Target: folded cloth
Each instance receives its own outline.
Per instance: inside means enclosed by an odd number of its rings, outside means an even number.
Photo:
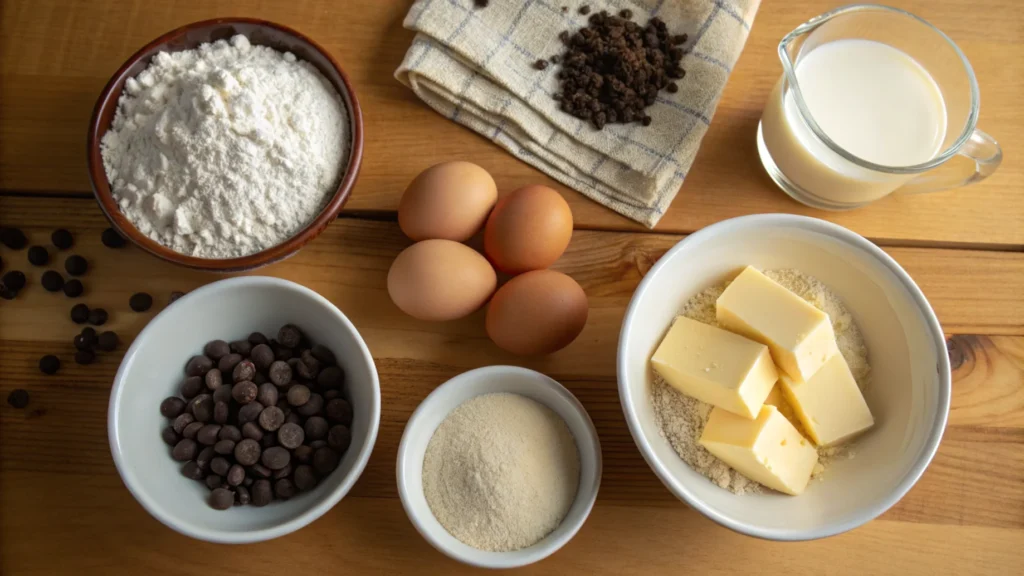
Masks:
[[[652,228],[672,202],[694,160],[729,75],[743,47],[760,0],[636,0],[632,1],[550,0],[491,0],[488,6],[477,9],[473,0],[416,0],[403,25],[418,33],[395,75],[433,109],[483,135],[526,162],[600,203]],[[553,96],[558,91],[557,64],[538,71],[533,63],[565,51],[557,35],[564,30],[574,31],[586,26],[587,16],[579,12],[585,4],[594,12],[607,9],[612,15],[629,8],[640,26],[655,15],[666,22],[670,34],[689,34],[681,66],[686,72],[675,94],[663,90],[654,104],[647,109],[652,124],[608,124],[602,131],[560,110]]]

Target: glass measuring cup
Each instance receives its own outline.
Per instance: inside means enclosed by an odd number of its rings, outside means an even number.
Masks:
[[[834,10],[811,19],[783,38],[777,48],[784,72],[768,99],[758,128],[757,143],[762,164],[775,183],[793,198],[807,205],[821,209],[842,210],[859,207],[892,193],[916,193],[938,191],[974,183],[992,174],[1001,163],[1002,153],[997,141],[976,127],[979,111],[979,91],[974,73],[965,56],[949,37],[927,22],[905,11],[880,5],[851,5]],[[945,111],[945,132],[937,152],[929,160],[912,165],[884,165],[859,157],[838,144],[826,134],[810,111],[801,88],[797,70],[809,53],[828,43],[852,39],[874,41],[896,49],[913,59],[933,79]]]

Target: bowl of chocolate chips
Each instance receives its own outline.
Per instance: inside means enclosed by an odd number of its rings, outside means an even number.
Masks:
[[[177,300],[149,323],[128,350],[116,376],[109,403],[108,432],[114,462],[126,486],[143,507],[159,521],[185,535],[214,543],[247,543],[268,540],[298,530],[329,511],[349,491],[366,466],[377,435],[381,405],[379,381],[372,356],[355,327],[341,311],[318,293],[294,283],[270,277],[238,277],[209,284]]]

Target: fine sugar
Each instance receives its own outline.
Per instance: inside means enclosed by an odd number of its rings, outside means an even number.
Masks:
[[[252,254],[281,243],[303,228],[320,212],[339,183],[349,152],[348,118],[344,104],[333,86],[310,64],[264,46],[252,46],[246,37],[240,35],[185,51],[157,54],[144,72],[127,80],[111,130],[103,137],[101,147],[105,170],[122,213],[145,235],[178,252],[202,258],[229,258]]]
[[[448,532],[467,545],[486,551],[513,551],[533,545],[552,531],[561,523],[575,499],[579,485],[580,461],[574,438],[563,420],[549,408],[529,398],[515,394],[495,393],[476,397],[459,406],[441,423],[428,444],[423,465],[423,490],[431,511]]]
[[[737,494],[758,493],[765,490],[760,484],[747,478],[724,463],[699,444],[699,439],[710,414],[711,406],[676,390],[655,373],[650,393],[657,423],[661,432],[682,460],[716,484]],[[843,303],[831,290],[815,278],[795,270],[764,270],[766,275],[829,315],[840,351],[862,391],[869,385],[870,376],[867,350],[859,329]],[[710,325],[717,325],[715,302],[729,284],[725,283],[705,289],[688,300],[679,311],[680,315]],[[819,449],[819,463],[813,474],[819,478],[833,459],[840,457],[852,457],[849,444]],[[803,433],[799,421],[794,419],[794,426]]]

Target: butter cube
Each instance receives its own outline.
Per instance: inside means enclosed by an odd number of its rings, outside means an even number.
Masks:
[[[716,302],[716,316],[720,326],[768,346],[776,365],[792,379],[799,382],[806,381],[828,360],[839,351],[828,315],[749,265],[727,288]]]
[[[802,433],[800,421],[789,402],[784,395],[780,383],[776,383],[765,400],[764,404],[776,407],[782,415],[796,427]]]
[[[820,446],[831,446],[848,439],[871,427],[875,421],[847,364],[841,354],[836,354],[807,381],[800,383],[784,375],[780,378],[780,385],[787,400],[792,407],[809,437]]]
[[[818,459],[817,451],[774,406],[764,404],[756,420],[749,420],[717,408],[713,409],[700,439],[701,445],[728,465],[742,474],[768,487],[790,495],[798,495],[804,491]]]
[[[685,394],[750,419],[757,417],[764,400],[779,377],[766,346],[719,328],[680,316],[675,321],[652,358],[652,366],[670,385]]]

